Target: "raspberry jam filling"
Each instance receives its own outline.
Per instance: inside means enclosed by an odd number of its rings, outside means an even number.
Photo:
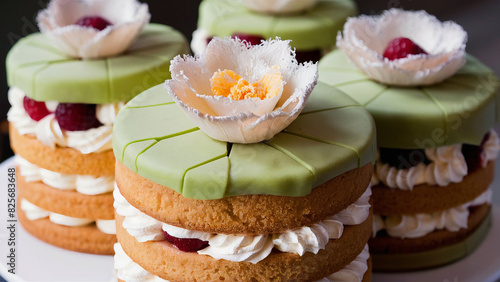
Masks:
[[[166,240],[175,246],[180,250],[186,252],[196,252],[209,246],[209,242],[207,241],[203,241],[198,239],[184,238],[178,238],[170,235],[165,231],[163,231],[164,237],[165,235]]]
[[[111,25],[112,25],[112,23],[100,16],[85,16],[81,18],[74,24],[81,26],[90,27],[91,27],[96,29],[100,31]]]
[[[394,39],[390,41],[383,54],[383,58],[384,57],[392,61],[393,60],[404,58],[408,57],[409,55],[428,54],[428,53],[410,39],[404,37],[400,37]]]

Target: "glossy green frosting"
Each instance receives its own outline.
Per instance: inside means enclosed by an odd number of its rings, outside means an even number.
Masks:
[[[378,147],[405,148],[424,148],[448,145],[459,143],[480,144],[483,137],[500,119],[500,103],[499,80],[493,71],[473,57],[468,54],[465,66],[454,75],[443,82],[435,85],[416,87],[401,87],[385,85],[372,80],[353,64],[349,60],[341,50],[335,50],[321,59],[319,66],[319,80],[324,83],[335,86],[349,95],[365,107],[373,115],[377,128]]]
[[[124,109],[118,114],[113,133],[113,147],[116,158],[133,171],[150,180],[173,189],[188,198],[205,199],[216,199],[228,196],[254,194],[264,194],[288,196],[301,196],[309,194],[313,188],[341,174],[374,161],[376,149],[374,123],[368,112],[348,96],[332,87],[319,83],[312,93],[303,112],[290,126],[270,140],[264,142],[251,144],[230,144],[212,139],[196,127],[175,103],[162,85],[151,88],[130,101]]]
[[[450,263],[471,254],[485,239],[491,226],[491,211],[481,224],[481,225],[464,240],[455,244],[427,251],[413,253],[397,254],[376,254],[372,253],[373,265],[374,271],[400,271],[417,270],[439,266]]]
[[[199,11],[198,27],[204,28],[213,36],[220,36],[218,37],[230,36],[236,33],[241,33],[259,35],[266,39],[271,38],[279,37],[284,40],[292,40],[291,45],[299,50],[304,50],[327,49],[335,46],[337,32],[341,30],[347,18],[357,14],[357,9],[353,0],[319,0],[317,5],[307,11],[296,14],[284,15],[275,15],[253,12],[237,1],[231,0],[203,0],[200,6]]]
[[[186,40],[181,33],[167,26],[156,24],[148,24],[137,39],[126,52],[114,57],[91,60],[84,60],[68,57],[53,46],[47,37],[39,33],[32,34],[20,40],[10,51],[7,57],[6,63],[8,82],[9,86],[16,86],[23,90],[27,96],[40,101],[51,101],[98,104],[122,101],[127,101],[145,90],[170,78],[169,68],[171,59],[177,55],[189,52]]]

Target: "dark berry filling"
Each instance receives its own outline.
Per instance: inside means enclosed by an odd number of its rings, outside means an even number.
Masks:
[[[209,246],[209,242],[197,239],[187,238],[178,238],[170,235],[165,231],[163,231],[164,234],[167,240],[168,241],[175,246],[180,250],[186,252],[195,252],[199,250],[203,249]]]
[[[296,50],[296,58],[299,63],[307,62],[308,61],[317,62],[320,60],[321,56],[321,50],[301,51]]]
[[[469,173],[474,171],[480,168],[484,165],[485,161],[483,151],[484,153],[484,149],[485,143],[489,140],[490,136],[490,133],[487,133],[484,137],[480,145],[478,147],[477,145],[465,144],[462,145],[462,153],[464,156],[465,160],[467,164],[468,170]]]
[[[91,27],[96,29],[101,30],[105,29],[108,26],[112,25],[112,23],[100,16],[86,16],[77,20],[75,24],[78,25],[87,27]]]
[[[43,102],[37,101],[26,96],[23,99],[23,105],[26,112],[27,112],[31,119],[38,121],[40,120],[51,113],[47,108],[45,102]]]
[[[394,60],[408,57],[410,55],[425,54],[429,54],[415,43],[411,39],[403,37],[399,37],[394,39],[390,41],[383,54],[384,57],[390,60]]]
[[[379,153],[380,151],[380,161],[383,163],[388,163],[391,167],[395,167],[399,169],[407,169],[417,165],[421,163],[427,163],[428,159],[426,157],[424,149],[407,149],[385,148],[380,148]]]
[[[321,50],[317,49],[319,50],[301,51],[296,51],[296,58],[299,63],[302,63],[310,61],[314,62],[318,62],[320,60],[321,56]],[[262,37],[257,35],[252,35],[240,33],[235,33],[230,37],[234,38],[238,38],[243,41],[247,43],[247,45],[251,46],[260,44],[262,40],[266,40]],[[209,36],[206,40],[207,44],[214,38]]]
[[[251,46],[260,44],[262,40],[266,40],[264,38],[258,35],[245,34],[241,33],[235,33],[230,37],[234,38],[238,38],[243,41],[246,42],[247,45]]]
[[[61,128],[70,131],[80,131],[98,127],[102,125],[96,117],[96,105],[94,104],[63,103],[60,103],[57,107],[55,112],[55,116]]]

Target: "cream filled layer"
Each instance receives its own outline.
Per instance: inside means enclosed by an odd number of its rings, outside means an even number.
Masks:
[[[468,228],[469,207],[477,206],[487,203],[491,203],[492,194],[492,190],[488,189],[479,196],[473,200],[457,207],[438,212],[430,213],[424,213],[412,215],[394,215],[386,216],[374,215],[373,236],[375,236],[378,231],[385,229],[389,236],[401,238],[417,238],[422,237],[434,231],[444,229],[451,232],[456,232],[463,228]]]
[[[71,175],[58,173],[44,169],[32,164],[18,155],[16,155],[15,160],[20,169],[19,172],[24,177],[27,182],[35,182],[40,181],[54,188],[62,190],[76,191],[82,194],[89,195],[97,195],[112,192],[114,187],[114,177],[110,176],[104,177],[96,177],[85,175]]]
[[[371,187],[369,186],[363,195],[355,202],[339,213],[310,226],[295,229],[276,234],[266,234],[257,236],[218,234],[189,230],[165,224],[143,213],[134,207],[122,196],[117,188],[113,192],[115,199],[114,206],[118,215],[124,216],[123,226],[129,234],[135,237],[139,242],[164,240],[163,230],[173,237],[198,239],[209,242],[209,246],[197,252],[218,259],[224,259],[238,262],[242,261],[256,263],[262,260],[270,254],[273,248],[286,252],[295,253],[302,255],[306,252],[317,253],[320,249],[324,249],[330,239],[337,239],[342,236],[344,225],[356,225],[362,223],[368,218],[370,210],[369,200],[371,195]]]
[[[131,282],[168,282],[168,281],[152,274],[145,270],[131,259],[124,251],[120,243],[115,243],[114,248],[115,253],[114,258],[114,265],[116,272],[118,278],[124,281]],[[318,281],[323,282],[362,281],[365,274],[368,269],[368,259],[370,255],[369,253],[368,244],[367,244],[362,251],[352,262],[342,269]]]
[[[415,166],[404,169],[399,169],[395,167],[391,167],[389,164],[380,162],[378,156],[374,175],[372,179],[372,185],[376,185],[380,182],[389,187],[404,190],[411,190],[416,186],[422,184],[446,186],[452,183],[460,183],[468,173],[467,163],[462,152],[462,144],[456,144],[454,145],[446,146],[435,148],[425,150],[425,155],[431,162],[428,164],[421,163]],[[496,159],[500,150],[500,144],[498,135],[493,129],[489,131],[490,138],[485,142],[482,156],[481,167],[486,167],[488,162]]]
[[[24,211],[25,215],[28,220],[35,220],[45,218],[49,218],[50,221],[56,224],[65,226],[76,227],[85,226],[90,224],[96,221],[96,227],[102,232],[108,234],[116,234],[115,220],[95,220],[79,218],[70,217],[63,215],[47,211],[35,205],[22,198],[20,208]]]
[[[118,112],[124,105],[122,102],[114,104],[106,104],[98,105],[96,109],[96,117],[103,125],[99,127],[81,131],[69,131],[61,129],[53,113],[46,116],[38,122],[32,119],[25,110],[23,105],[23,101],[25,94],[22,90],[16,87],[11,87],[8,93],[8,97],[11,107],[7,115],[8,121],[12,123],[18,132],[22,135],[29,135],[34,136],[41,142],[47,146],[52,147],[58,146],[74,148],[84,154],[95,152],[101,152],[112,149],[112,129],[115,117]],[[48,109],[53,110],[57,107],[57,102],[47,102],[46,104]]]

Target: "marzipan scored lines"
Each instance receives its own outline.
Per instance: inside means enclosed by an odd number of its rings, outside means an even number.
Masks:
[[[286,155],[291,158],[304,167],[308,170],[310,171],[310,172],[314,179],[315,177],[315,172],[314,168],[304,161],[292,153],[288,150],[276,144],[270,144],[266,142],[264,142],[262,143]],[[290,133],[284,132],[282,133],[284,134],[288,134]]]
[[[171,104],[175,104],[175,102],[164,102],[166,103],[161,103],[152,105],[136,106],[125,107],[127,108],[125,109],[133,109],[148,108],[160,106],[170,105]]]
[[[449,131],[448,126],[449,126],[448,121],[448,114],[446,110],[440,102],[424,87],[421,88],[421,89],[424,94],[439,108],[443,115],[444,129],[445,131],[444,136],[444,140],[445,138],[444,144],[447,144],[447,140]]]
[[[156,137],[146,138],[129,142],[128,144],[124,146],[122,154],[122,162],[124,159],[125,153],[128,146],[133,144],[136,143],[148,141],[153,140],[157,141],[151,145],[153,145],[157,144],[160,141],[182,135],[190,133],[198,130],[200,129],[196,127],[194,128],[193,128],[175,133],[160,137]],[[142,153],[146,152],[146,150],[151,148],[153,146],[149,145],[146,149],[142,151],[136,156],[136,160]]]

